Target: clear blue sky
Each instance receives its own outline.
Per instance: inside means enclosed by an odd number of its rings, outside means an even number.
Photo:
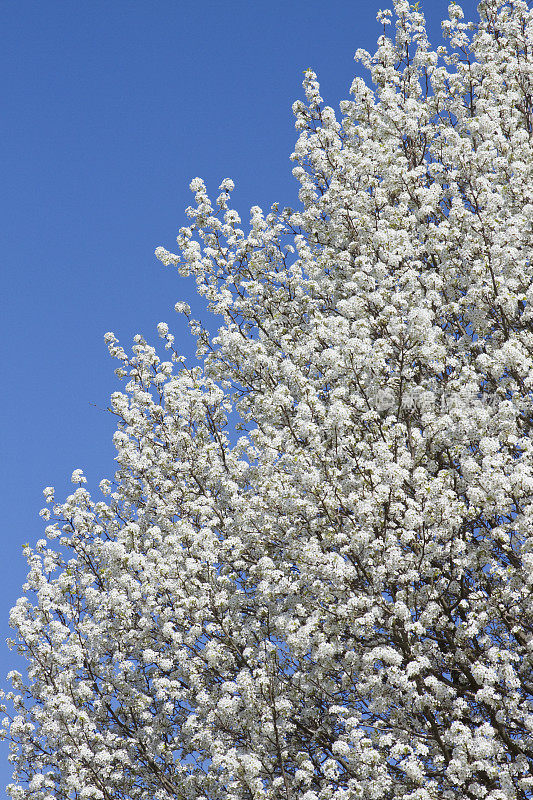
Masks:
[[[178,298],[188,300],[198,318],[207,318],[194,297],[194,287],[155,260],[153,252],[158,244],[174,250],[177,230],[185,221],[184,208],[192,202],[188,184],[194,176],[204,177],[212,196],[224,176],[235,179],[234,202],[246,222],[250,205],[296,205],[297,190],[289,159],[295,140],[291,104],[301,97],[302,70],[311,66],[319,75],[325,100],[334,107],[346,96],[355,71],[353,55],[358,46],[373,50],[381,29],[375,18],[378,8],[388,6],[387,0],[274,0],[270,2],[161,0],[4,0],[0,12],[2,39],[3,110],[1,123],[4,195],[0,230],[3,267],[1,333],[4,390],[1,394],[2,557],[0,561],[0,639],[9,636],[8,612],[21,592],[27,568],[20,547],[41,537],[42,487],[55,485],[58,500],[70,491],[70,474],[77,467],[84,469],[91,487],[114,472],[113,418],[103,410],[118,383],[102,337],[112,329],[127,347],[137,331],[157,343],[156,323],[168,322],[185,352],[191,353],[191,342],[173,307]],[[425,0],[422,5],[435,36],[446,10],[447,0]],[[20,663],[12,653],[0,647],[0,677]],[[11,775],[4,748],[0,753],[0,798]],[[474,2],[462,4],[471,17]]]

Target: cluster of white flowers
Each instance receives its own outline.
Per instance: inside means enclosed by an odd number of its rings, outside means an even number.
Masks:
[[[305,101],[294,105],[299,136],[293,157],[300,190],[301,210],[252,208],[248,235],[229,204],[233,183],[225,178],[213,204],[200,178],[190,183],[196,200],[178,237],[179,257],[158,247],[159,260],[197,278],[199,291],[222,322],[214,338],[178,303],[198,341],[198,366],[186,370],[165,322],[157,328],[172,356],[167,362],[139,335],[129,357],[111,332],[105,336],[126,386],[111,397],[119,471],[101,484],[103,499],[92,500],[80,469],[72,474],[77,489],[61,504],[47,487],[46,538],[26,550],[30,568],[24,596],[11,613],[18,649],[28,660],[27,677],[13,672],[12,717],[4,721],[16,774],[9,794],[19,800],[521,800],[533,797],[533,162],[533,15],[524,0],[482,0],[478,25],[468,24],[454,2],[442,27],[448,44],[432,51],[418,6],[402,0],[378,17],[395,38],[381,36],[376,53],[357,52],[371,73],[373,87],[356,78],[339,118],[323,104],[316,74],[305,71]],[[231,435],[229,423],[238,417],[240,438]]]

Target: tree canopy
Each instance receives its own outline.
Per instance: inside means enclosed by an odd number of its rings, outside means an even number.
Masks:
[[[187,367],[166,324],[157,327],[169,359],[138,335],[129,355],[111,332],[105,336],[125,389],[112,395],[118,470],[93,500],[80,469],[73,474],[74,492],[61,503],[47,487],[46,536],[26,551],[31,571],[11,619],[28,674],[12,673],[14,715],[4,721],[15,770],[10,796],[16,800],[516,800],[533,797],[533,300],[533,14],[523,0],[481,0],[476,23],[467,23],[455,2],[443,24],[444,44],[432,50],[420,8],[398,0],[393,10],[378,13],[384,28],[375,53],[356,52],[371,79],[355,79],[338,115],[323,102],[315,73],[305,71],[305,101],[293,105],[299,137],[292,157],[299,186],[299,209],[253,207],[247,234],[230,202],[233,181],[225,179],[214,203],[200,178],[190,184],[196,200],[178,237],[179,255],[158,247],[160,261],[196,278],[199,292],[221,323],[215,337],[193,318],[185,303],[176,303],[197,339],[197,365]]]

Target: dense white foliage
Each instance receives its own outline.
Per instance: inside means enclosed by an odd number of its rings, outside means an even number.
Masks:
[[[158,325],[170,357],[166,362],[139,335],[129,357],[111,332],[106,338],[126,387],[112,396],[119,469],[114,480],[102,482],[103,500],[90,499],[81,470],[74,472],[75,492],[60,504],[47,488],[46,537],[27,550],[30,568],[26,591],[11,614],[20,651],[28,660],[28,675],[13,674],[15,717],[6,723],[16,774],[9,793],[16,800],[437,800],[533,798],[533,165],[533,15],[523,0],[482,0],[477,24],[465,24],[460,6],[452,4],[443,26],[447,45],[431,50],[420,10],[401,0],[379,16],[385,27],[374,56],[359,50],[356,57],[371,71],[372,88],[356,78],[340,117],[322,102],[315,73],[305,72],[306,101],[294,104],[299,139],[293,157],[302,210],[252,208],[249,234],[228,202],[234,184],[226,179],[214,205],[199,178],[190,184],[196,200],[178,237],[180,256],[158,248],[160,261],[196,277],[199,291],[223,321],[214,339],[179,304],[198,340],[198,367],[186,369],[165,323]],[[228,413],[240,419],[240,434],[231,434]]]

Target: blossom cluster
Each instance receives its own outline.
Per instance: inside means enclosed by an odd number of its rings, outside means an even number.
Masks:
[[[305,72],[305,100],[294,105],[298,138],[292,158],[300,190],[300,209],[252,208],[248,233],[230,203],[233,181],[224,180],[214,203],[200,178],[190,184],[195,199],[178,237],[179,255],[158,247],[159,260],[197,279],[198,291],[222,321],[216,337],[205,330],[185,303],[177,303],[197,340],[198,365],[186,368],[167,324],[157,326],[169,360],[138,335],[129,356],[111,332],[105,336],[125,386],[111,397],[119,471],[101,484],[102,500],[91,497],[81,470],[73,472],[74,492],[61,503],[47,486],[46,538],[26,550],[30,569],[25,592],[10,615],[28,674],[12,673],[14,713],[4,723],[15,772],[9,791],[14,800],[524,800],[533,796],[533,118],[533,14],[524,0],[482,0],[475,26],[454,2],[442,27],[446,43],[432,50],[419,6],[396,0],[394,12],[379,12],[384,29],[375,53],[357,52],[372,81],[355,79],[339,116],[323,102],[315,73]]]

